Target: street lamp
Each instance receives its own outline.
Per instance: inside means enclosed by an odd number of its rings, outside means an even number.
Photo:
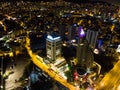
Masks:
[[[1,64],[1,84],[0,89],[3,90],[3,57],[2,55]]]

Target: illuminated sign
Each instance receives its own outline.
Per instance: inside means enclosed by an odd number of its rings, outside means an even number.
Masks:
[[[56,37],[54,38],[50,35],[48,35],[47,38],[51,40],[55,40],[60,39],[60,37]]]
[[[81,39],[82,38],[85,36],[85,33],[81,25],[78,29],[78,35]]]

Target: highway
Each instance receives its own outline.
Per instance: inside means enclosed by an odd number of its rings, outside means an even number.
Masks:
[[[96,85],[96,90],[120,90],[120,59],[115,65],[113,68],[113,69],[110,70],[110,73],[109,71],[97,86]]]
[[[67,80],[66,80],[55,72],[50,70],[50,67],[46,64],[40,60],[39,61],[36,57],[37,55],[33,53],[29,46],[30,45],[30,41],[29,38],[26,37],[26,47],[29,54],[34,64],[44,71],[45,72],[50,76],[55,79],[55,80],[59,82],[63,85],[71,90],[77,90],[75,86],[67,82]]]

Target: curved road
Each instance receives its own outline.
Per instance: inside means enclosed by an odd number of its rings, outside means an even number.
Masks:
[[[36,56],[38,55],[34,54],[30,48],[31,47],[27,47],[29,46],[29,42],[30,42],[29,38],[26,38],[26,47],[29,54],[32,59],[33,63],[43,70],[45,72],[50,76],[55,79],[55,80],[59,82],[63,85],[70,89],[71,90],[77,90],[75,86],[67,82],[67,80],[66,80],[61,76],[59,75],[55,72],[50,70],[50,67],[43,62],[41,62],[43,61],[39,59],[39,61]]]
[[[112,70],[105,75],[105,76],[97,86],[96,89],[97,90],[120,90],[119,86],[120,86],[120,59],[115,65],[113,68],[114,69],[110,69]],[[119,89],[118,89],[118,88],[119,88]]]
[[[118,61],[110,72],[109,71],[97,86],[96,86],[95,90],[120,90],[120,89],[117,89],[120,84],[120,61]],[[57,81],[61,83],[61,84],[65,86],[71,90],[77,90],[77,89],[74,85],[67,82],[67,80],[66,80],[61,76],[59,75],[55,72],[50,70],[50,67],[43,62],[42,60],[38,60],[36,57],[37,55],[32,52],[33,51],[29,49],[31,48],[27,46],[29,46],[29,41],[30,43],[29,38],[26,38],[27,43],[26,41],[26,47],[30,56],[31,56],[33,63],[43,70],[44,71],[53,78]]]

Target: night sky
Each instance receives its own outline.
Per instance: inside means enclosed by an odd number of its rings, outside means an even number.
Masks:
[[[120,4],[120,0],[101,0],[104,1],[111,2],[116,4]]]
[[[120,0],[64,0],[67,1],[79,1],[77,2],[81,1],[79,2],[83,1],[87,2],[88,1],[105,1],[110,2],[114,2],[118,3],[116,2],[120,3]],[[59,1],[57,0],[22,0],[25,1]],[[22,1],[20,0],[0,0],[1,1]]]
[[[81,3],[81,2],[85,3],[89,1],[98,1],[109,2],[115,4],[120,5],[120,0],[63,0],[65,1],[74,2]],[[13,2],[18,1],[33,1],[31,2],[38,1],[59,1],[57,0],[0,0],[1,1],[11,1],[11,2],[15,1]]]

